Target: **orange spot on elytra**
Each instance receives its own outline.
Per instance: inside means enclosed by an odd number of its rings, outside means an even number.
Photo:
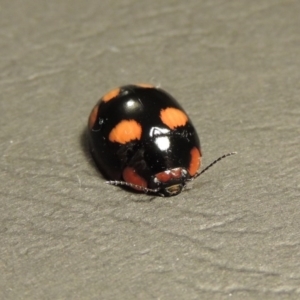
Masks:
[[[154,88],[154,86],[150,84],[144,83],[139,83],[135,85],[141,87],[146,88]]]
[[[177,127],[183,126],[187,123],[188,119],[187,115],[181,110],[176,108],[168,107],[168,108],[161,110],[160,115],[161,121],[171,129],[173,130],[174,129]]]
[[[140,186],[141,186],[141,189],[133,187],[134,189],[138,190],[142,190],[142,187],[147,187],[147,184],[146,180],[139,175],[138,175],[134,169],[130,167],[126,167],[123,171],[123,177],[124,181]]]
[[[141,139],[142,129],[141,125],[136,121],[134,120],[122,120],[112,129],[109,135],[109,140],[112,142],[116,142],[121,144],[125,144],[130,141],[135,140],[139,140]]]
[[[111,100],[117,96],[118,96],[120,92],[120,88],[115,88],[117,89],[114,89],[105,94],[102,98],[102,101],[107,102]]]
[[[95,105],[90,114],[88,121],[88,128],[91,130],[95,124],[98,114],[99,106],[98,104],[96,105]]]
[[[195,147],[193,147],[190,152],[191,157],[190,164],[188,170],[189,174],[192,176],[194,176],[199,169],[201,165],[201,157],[202,155],[199,149]]]

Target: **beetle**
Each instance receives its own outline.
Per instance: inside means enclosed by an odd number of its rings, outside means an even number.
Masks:
[[[129,84],[112,90],[105,94],[93,108],[88,119],[88,134],[91,151],[96,163],[104,175],[109,179],[108,184],[125,186],[141,192],[164,196],[173,196],[182,192],[189,182],[197,178],[218,161],[237,152],[231,152],[220,157],[200,172],[202,156],[199,137],[188,115],[177,101],[168,93],[162,89],[148,84]]]

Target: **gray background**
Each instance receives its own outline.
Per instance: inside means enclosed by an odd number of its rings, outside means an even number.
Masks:
[[[157,0],[133,1],[72,1],[0,0],[0,83],[1,92],[0,173],[1,222],[0,265],[0,299],[288,299],[300,299],[300,204],[299,200],[300,70],[300,1],[276,0],[161,1]],[[239,151],[237,155],[221,162],[195,182],[192,189],[172,198],[151,198],[106,185],[89,154],[84,133],[88,116],[94,104],[108,90],[124,83],[148,82],[162,87],[175,96],[188,112],[201,138],[205,166],[220,155],[232,151]]]

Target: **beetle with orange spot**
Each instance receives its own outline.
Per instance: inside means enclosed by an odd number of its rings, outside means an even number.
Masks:
[[[188,183],[198,177],[217,162],[226,157],[235,154],[235,152],[228,153],[220,157],[200,172],[202,157],[199,138],[195,129],[187,114],[175,99],[165,91],[148,84],[136,84],[123,86],[112,90],[103,96],[92,110],[88,122],[88,134],[92,154],[99,168],[108,179],[107,183],[114,185],[126,186],[140,192],[163,196],[173,196],[179,194],[187,187]]]

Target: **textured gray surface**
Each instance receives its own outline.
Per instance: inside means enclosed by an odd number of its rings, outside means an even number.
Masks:
[[[300,189],[299,185],[300,89],[300,2],[296,0],[214,1],[129,1],[72,1],[0,0],[0,85],[1,89],[0,174],[1,222],[0,299],[245,299],[300,299]],[[107,186],[95,167],[87,151],[84,130],[89,112],[100,96],[112,87],[133,82],[149,82],[160,85],[176,97],[189,113],[200,135],[206,165],[221,154],[235,150],[240,153],[220,163],[194,183],[193,189],[169,199],[157,198],[149,202],[149,196],[133,194],[116,187]]]

